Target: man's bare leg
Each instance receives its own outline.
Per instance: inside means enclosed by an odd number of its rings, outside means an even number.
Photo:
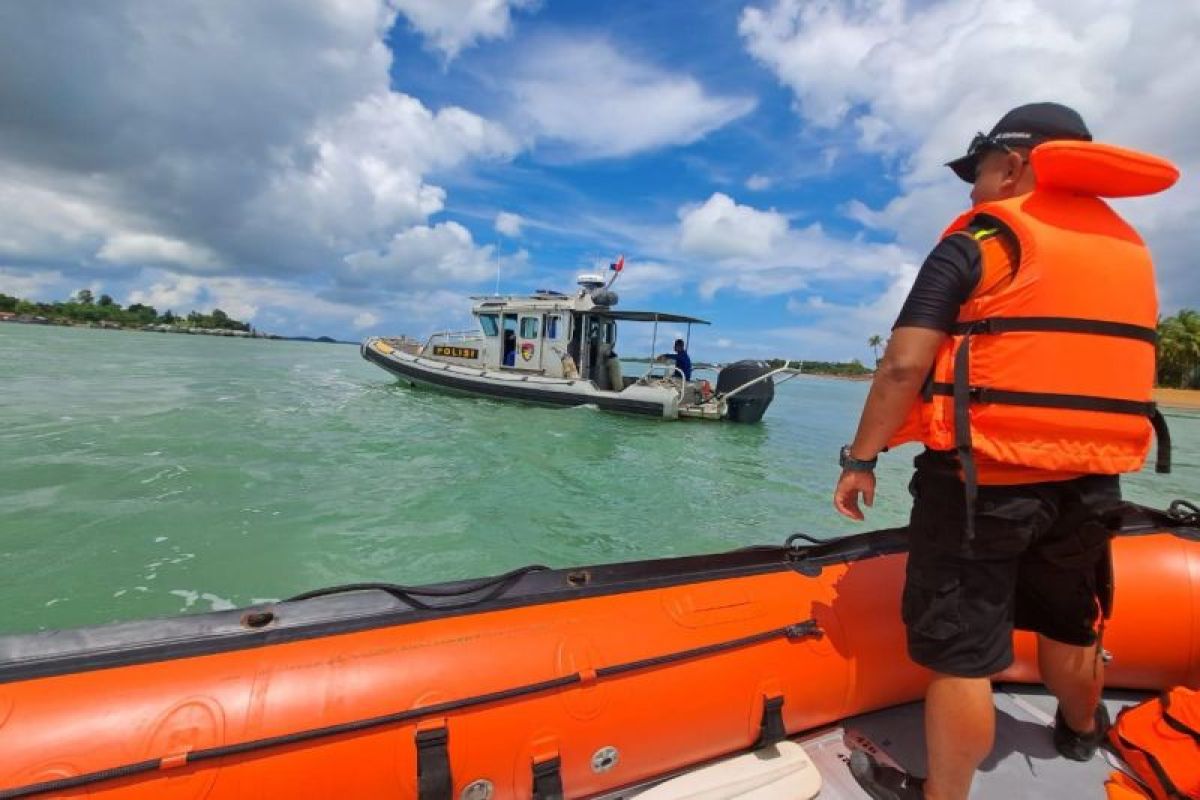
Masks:
[[[1103,665],[1096,657],[1095,646],[1074,646],[1055,641],[1038,634],[1038,659],[1042,680],[1058,700],[1063,717],[1069,727],[1078,734],[1088,734],[1094,729],[1096,709],[1101,696],[1103,681]]]
[[[966,800],[976,768],[990,752],[994,743],[995,712],[990,678],[963,678],[936,673],[926,693],[925,721],[928,755],[928,775],[925,786],[926,800]]]

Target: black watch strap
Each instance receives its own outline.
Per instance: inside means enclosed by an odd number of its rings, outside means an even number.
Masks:
[[[850,453],[850,446],[846,445],[841,448],[839,459],[839,464],[842,469],[846,470],[867,472],[875,469],[877,462],[877,458],[869,460],[862,460],[854,458]]]

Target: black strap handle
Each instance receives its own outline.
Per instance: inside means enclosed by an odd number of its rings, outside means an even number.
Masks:
[[[533,800],[564,800],[564,794],[561,773],[561,759],[558,755],[540,762],[534,762],[532,770],[533,782]]]
[[[418,796],[419,800],[453,800],[453,789],[448,750],[448,727],[442,727],[426,730],[418,730],[415,737],[417,752]]]
[[[782,715],[782,710],[785,698],[781,696],[764,697],[764,701],[760,726],[760,734],[754,745],[754,750],[773,745],[785,739],[787,734]]]

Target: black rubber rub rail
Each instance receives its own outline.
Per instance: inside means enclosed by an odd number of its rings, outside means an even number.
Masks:
[[[534,695],[583,683],[585,674],[577,673],[497,691],[374,717],[234,744],[190,751],[180,756],[169,756],[142,761],[80,775],[0,790],[0,800],[12,800],[74,789],[107,781],[191,765],[207,761],[403,723],[526,696]],[[595,669],[596,680],[709,656],[778,639],[797,640],[822,637],[823,633],[814,618],[739,638]]]

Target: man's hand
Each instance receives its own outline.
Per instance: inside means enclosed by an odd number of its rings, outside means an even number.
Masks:
[[[864,520],[864,515],[859,505],[859,497],[861,493],[864,502],[869,507],[873,506],[876,481],[874,472],[870,471],[843,470],[836,486],[834,494],[834,505],[838,512],[852,519],[859,521]]]

